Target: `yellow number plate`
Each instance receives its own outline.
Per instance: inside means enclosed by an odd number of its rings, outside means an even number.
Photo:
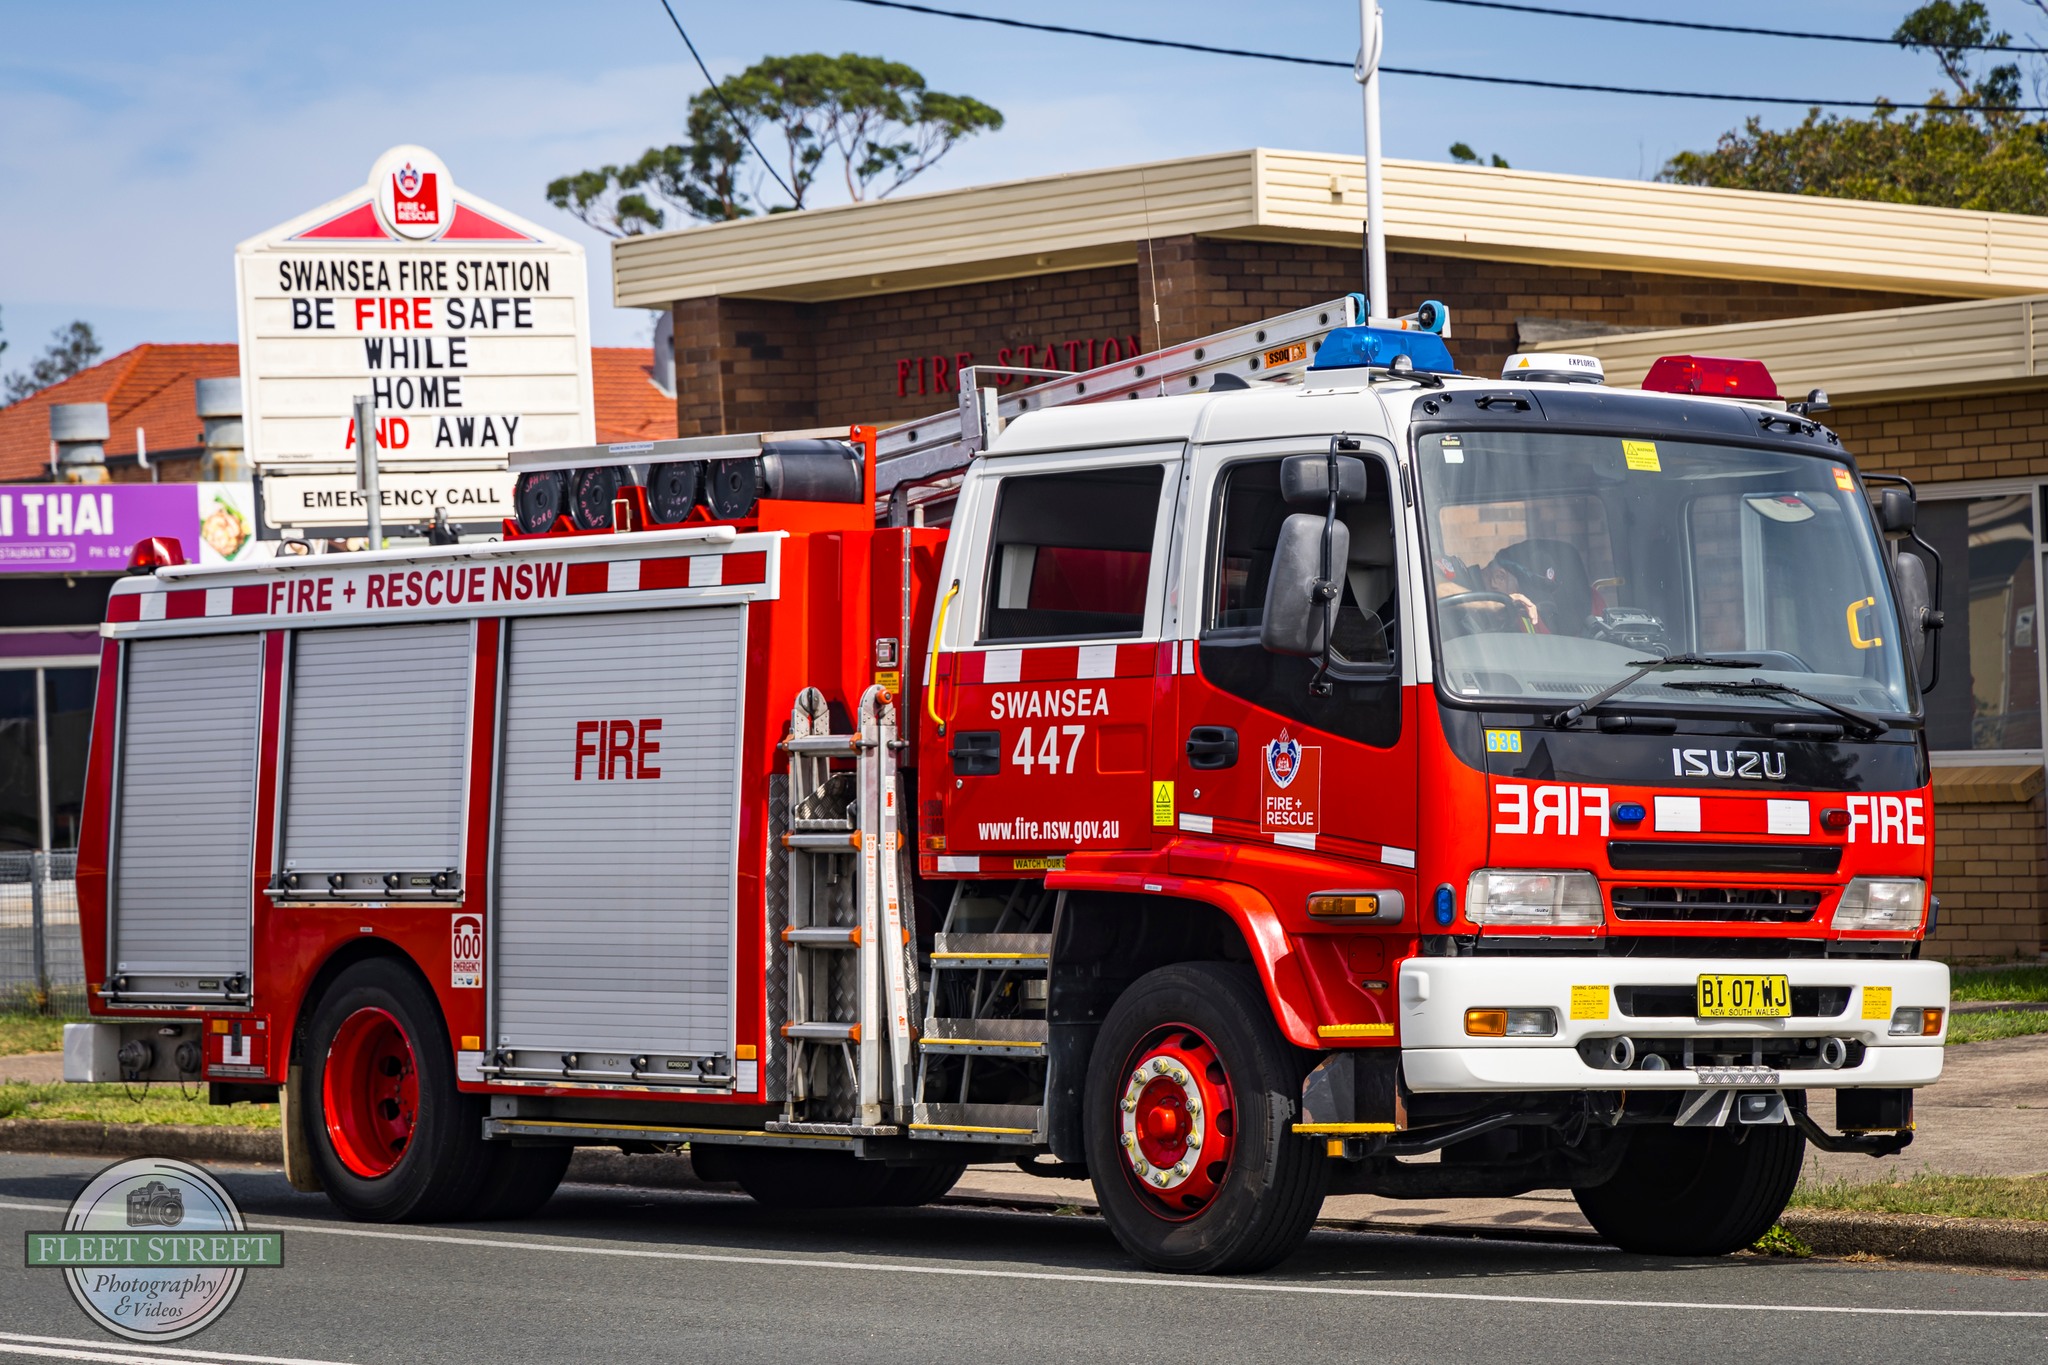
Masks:
[[[1791,1015],[1788,977],[1781,975],[1732,975],[1715,974],[1698,976],[1697,981],[1696,1018],[1783,1018]]]

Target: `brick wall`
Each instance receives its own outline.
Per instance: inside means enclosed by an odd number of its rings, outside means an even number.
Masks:
[[[2044,950],[2042,911],[2044,889],[2048,891],[2048,852],[2044,852],[2043,772],[2038,768],[1938,768],[1935,772],[1935,824],[1936,858],[1933,892],[1941,898],[1940,922],[1929,946],[1930,955],[1951,961],[2034,958]]]
[[[1135,335],[1145,349],[1186,340],[1356,291],[1361,270],[1359,253],[1330,247],[1179,237],[1139,245],[1133,264],[807,304],[724,298],[681,301],[675,305],[680,434],[905,420],[945,408],[954,400],[958,364],[1020,363],[1050,368],[1086,368],[1121,353]],[[1493,374],[1515,346],[1517,318],[1570,319],[1624,327],[1699,326],[1934,302],[1922,296],[1573,267],[1463,260],[1397,253],[1390,258],[1390,282],[1402,307],[1437,298],[1453,309],[1453,353],[1467,372]]]
[[[1842,436],[1865,469],[1903,474],[1917,482],[2048,475],[2048,387],[2027,391],[1841,408],[1826,419]]]

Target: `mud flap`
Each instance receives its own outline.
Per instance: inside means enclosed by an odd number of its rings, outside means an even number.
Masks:
[[[322,1192],[324,1187],[313,1159],[310,1141],[301,1127],[306,1112],[304,1075],[302,1066],[288,1066],[286,1082],[279,1090],[280,1126],[285,1172],[289,1184],[296,1190],[309,1193]]]

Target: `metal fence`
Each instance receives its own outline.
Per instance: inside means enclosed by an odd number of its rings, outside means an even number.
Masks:
[[[0,1007],[68,1013],[83,1010],[85,985],[75,882],[77,856],[75,851],[51,852],[0,852]]]

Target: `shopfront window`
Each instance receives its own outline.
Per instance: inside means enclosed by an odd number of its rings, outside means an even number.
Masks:
[[[1940,552],[1944,567],[1941,682],[1926,698],[1929,743],[1937,751],[2033,751],[2042,748],[2035,493],[2030,490],[1985,496],[1925,499],[1919,518],[1920,533]]]
[[[78,840],[96,676],[94,667],[24,668],[0,670],[0,850],[75,849]]]

